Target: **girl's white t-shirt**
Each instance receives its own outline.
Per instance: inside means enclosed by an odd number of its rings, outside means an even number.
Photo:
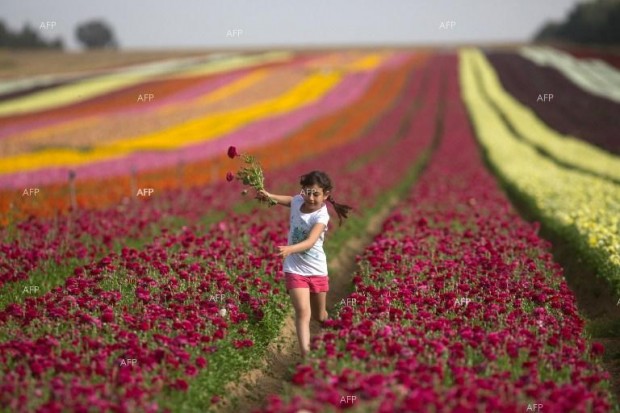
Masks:
[[[299,210],[305,201],[301,195],[295,195],[291,201],[290,222],[290,229],[288,237],[288,245],[293,245],[306,240],[315,224],[321,223],[326,225],[325,229],[311,248],[303,252],[291,254],[285,258],[283,266],[283,271],[305,276],[328,275],[327,268],[327,261],[323,246],[324,236],[327,230],[327,225],[330,218],[325,203],[319,210],[309,213],[304,213]]]

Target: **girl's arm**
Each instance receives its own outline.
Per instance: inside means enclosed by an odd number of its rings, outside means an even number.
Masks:
[[[285,195],[279,195],[271,194],[265,190],[260,190],[262,191],[258,191],[257,198],[261,199],[265,199],[265,200],[270,198],[274,200],[279,204],[285,206],[290,207],[291,203],[293,197]]]
[[[285,257],[291,254],[295,253],[299,253],[307,250],[311,248],[316,242],[321,234],[325,230],[326,225],[322,223],[317,223],[312,227],[311,231],[306,240],[300,242],[296,244],[285,246],[279,246],[279,255]]]

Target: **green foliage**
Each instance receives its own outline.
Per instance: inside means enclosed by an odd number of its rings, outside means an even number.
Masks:
[[[54,49],[63,50],[63,41],[59,38],[52,41],[48,42],[41,38],[36,30],[31,27],[29,23],[25,24],[20,32],[13,32],[5,25],[4,21],[0,21],[0,48],[17,49]]]
[[[571,11],[568,17],[565,21],[560,23],[552,22],[547,23],[537,34],[534,39],[536,41],[564,41],[585,44],[593,44],[610,45],[620,43],[620,1],[616,0],[599,0],[591,2],[580,3]]]
[[[249,186],[258,191],[264,190],[264,175],[259,162],[254,156],[242,154],[242,157],[247,165],[241,168],[236,174],[236,179],[242,182],[244,186]],[[277,202],[269,197],[268,205],[272,206],[277,204]],[[247,189],[242,192],[243,195],[247,194]]]

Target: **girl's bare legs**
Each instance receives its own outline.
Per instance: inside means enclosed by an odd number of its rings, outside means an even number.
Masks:
[[[308,288],[294,288],[289,290],[290,295],[295,312],[295,323],[301,356],[304,361],[310,349],[310,321],[311,315],[310,296]]]
[[[327,319],[328,314],[326,310],[326,292],[322,292],[320,293],[310,293],[310,299],[312,319],[321,323]]]

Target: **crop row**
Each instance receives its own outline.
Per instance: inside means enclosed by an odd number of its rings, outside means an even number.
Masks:
[[[75,121],[63,124],[51,131],[45,128],[26,137],[19,135],[2,140],[8,151],[0,171],[5,174],[1,182],[14,187],[23,183],[10,183],[11,173],[28,172],[37,183],[46,183],[55,176],[65,179],[68,164],[75,167],[82,176],[97,176],[93,167],[83,167],[91,161],[117,175],[118,168],[128,171],[128,164],[142,170],[144,165],[136,161],[138,152],[154,152],[150,157],[156,156],[164,158],[160,152],[205,142],[256,121],[270,118],[287,113],[321,100],[348,76],[347,70],[353,71],[365,58],[342,63],[343,74],[338,71],[307,73],[304,60],[269,68],[260,68],[246,72],[227,74],[211,79],[174,79],[152,84],[142,84],[100,98],[83,105],[85,114],[76,117]],[[152,102],[135,102],[140,90],[148,90],[151,95],[161,98]],[[110,111],[121,111],[122,122],[110,122]],[[182,152],[175,153],[174,162],[180,158],[192,160],[197,158]],[[58,109],[73,114],[76,108],[66,107]],[[181,90],[193,84],[191,94]],[[46,178],[52,168],[62,168]],[[110,162],[121,155],[121,161]],[[204,157],[204,147],[198,153]],[[97,116],[87,118],[88,112]]]
[[[610,396],[605,386],[607,375],[598,364],[602,348],[600,344],[588,345],[583,334],[584,321],[578,315],[574,296],[567,287],[560,269],[547,250],[549,245],[537,235],[539,225],[526,223],[519,217],[485,168],[478,152],[459,93],[456,58],[448,56],[450,64],[442,139],[426,170],[407,199],[401,202],[383,225],[383,231],[358,259],[359,269],[354,277],[355,291],[346,299],[322,333],[313,339],[310,363],[298,366],[292,378],[293,389],[283,396],[271,395],[264,412],[330,412],[345,408],[361,412],[473,411],[518,412],[541,408],[548,412],[584,411],[595,412],[610,411]]]
[[[620,183],[620,158],[587,143],[569,136],[562,135],[541,121],[531,109],[523,105],[503,88],[492,66],[481,52],[471,52],[472,58],[475,62],[480,80],[480,91],[493,106],[516,136],[533,146],[559,163],[600,177],[613,182]]]
[[[65,174],[67,165],[79,166],[91,163],[99,163],[117,157],[126,157],[137,151],[155,151],[170,150],[212,139],[230,132],[248,123],[270,116],[283,114],[320,99],[340,81],[340,74],[311,74],[296,82],[282,93],[276,96],[248,106],[220,113],[212,113],[202,117],[183,122],[177,125],[141,135],[99,142],[93,145],[86,151],[70,148],[47,148],[34,152],[4,157],[0,172],[5,180],[10,174],[36,171],[41,174],[48,173],[45,169],[65,168]]]
[[[222,61],[217,58],[214,62],[211,56],[192,57],[147,63],[132,67],[118,69],[57,88],[28,95],[7,101],[0,104],[0,114],[6,121],[11,120],[32,118],[32,114],[28,115],[28,112],[46,111],[60,106],[71,105],[94,98],[149,80],[164,78],[192,76],[215,73],[268,62],[289,59],[291,55],[285,52],[272,52],[251,56],[238,56]],[[28,81],[19,81],[20,85],[24,85]]]
[[[539,118],[553,129],[565,135],[570,135],[597,146],[616,155],[620,154],[620,143],[617,138],[617,131],[620,127],[620,121],[617,114],[620,113],[620,104],[592,94],[580,88],[554,68],[545,66],[540,66],[518,54],[505,52],[489,52],[486,57],[493,66],[505,90],[522,104],[530,108]]]
[[[595,49],[587,47],[581,46],[581,47],[574,45],[562,45],[558,44],[556,47],[570,54],[574,57],[579,59],[596,60],[601,60],[618,69],[620,69],[620,56],[616,53],[605,51],[601,49]]]
[[[135,154],[115,161],[86,165],[78,170],[75,186],[77,204],[82,207],[99,207],[117,203],[124,197],[136,197],[131,191],[139,187],[152,187],[158,192],[182,186],[189,187],[219,180],[225,172],[222,165],[225,159],[218,157],[233,142],[248,142],[248,147],[269,145],[289,136],[297,136],[296,131],[307,123],[312,124],[334,112],[352,105],[356,101],[375,98],[381,93],[374,84],[385,78],[386,72],[395,73],[405,64],[400,57],[401,64],[381,66],[377,71],[350,74],[321,100],[293,112],[267,118],[247,125],[235,131],[197,145],[191,145],[176,151]],[[12,202],[14,211],[21,216],[28,213],[40,214],[67,208],[69,204],[69,195],[66,180],[66,172],[61,169],[54,172],[44,171],[5,176],[5,181],[12,189],[4,190],[0,210],[10,212]],[[46,185],[35,198],[22,196],[23,187]],[[282,152],[277,152],[279,164],[287,162]],[[131,167],[135,169],[134,177],[130,173]],[[251,97],[260,90],[245,95]],[[293,143],[306,146],[305,142]],[[270,159],[277,157],[272,153]],[[292,142],[300,139],[288,139]],[[101,191],[102,185],[107,190]]]
[[[484,92],[484,62],[481,55],[475,49],[461,52],[461,78],[463,95],[479,140],[487,153],[489,161],[501,180],[522,199],[536,216],[564,240],[577,249],[599,276],[611,283],[616,294],[620,291],[620,185],[610,181],[558,163],[551,158],[542,155],[533,147],[519,138],[507,124]]]

